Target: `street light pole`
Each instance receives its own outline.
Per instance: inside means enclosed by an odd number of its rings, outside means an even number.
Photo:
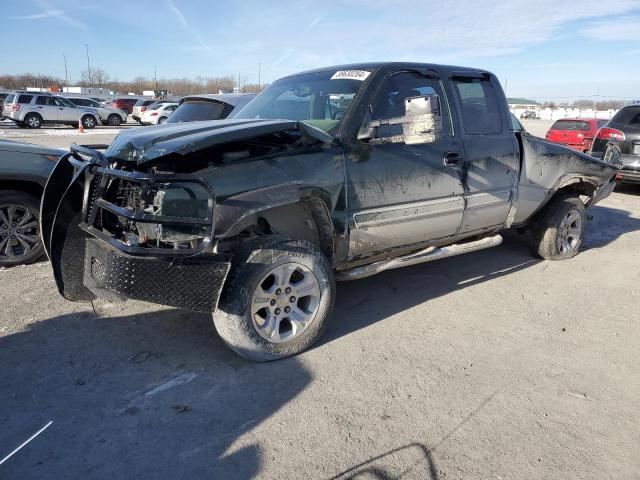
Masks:
[[[87,60],[88,76],[89,87],[91,88],[92,86],[92,79],[90,67],[90,61],[88,45],[89,44],[85,43]]]

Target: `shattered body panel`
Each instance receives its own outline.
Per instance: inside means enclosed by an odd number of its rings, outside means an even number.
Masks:
[[[514,220],[515,225],[526,223],[532,215],[541,209],[558,189],[572,185],[579,186],[586,191],[595,191],[602,186],[606,189],[620,166],[606,162],[557,144],[524,133],[521,137],[522,143],[522,167],[518,187],[518,193],[517,208]],[[595,200],[599,201],[607,196],[601,193]],[[590,205],[597,203],[593,200]],[[608,190],[607,195],[612,191]]]
[[[236,250],[244,239],[263,234],[279,234],[316,243],[340,272],[372,264],[375,272],[387,268],[380,264],[407,254],[411,258],[394,262],[397,266],[500,244],[497,233],[513,225],[525,225],[561,188],[573,188],[594,203],[609,194],[616,166],[528,135],[513,132],[504,94],[493,74],[484,71],[413,63],[393,63],[335,67],[346,71],[369,72],[338,125],[330,134],[297,120],[234,119],[161,125],[122,131],[104,153],[76,146],[55,167],[43,194],[41,229],[60,293],[70,300],[85,301],[96,297],[140,299],[187,309],[207,311],[215,310]],[[362,142],[357,137],[380,85],[393,74],[408,71],[440,82],[441,120],[429,118],[409,132],[410,142]],[[500,133],[489,135],[468,135],[462,126],[460,106],[449,79],[454,75],[487,81],[499,104]],[[435,125],[443,129],[442,135],[429,132]],[[429,141],[420,144],[419,135],[427,133]]]

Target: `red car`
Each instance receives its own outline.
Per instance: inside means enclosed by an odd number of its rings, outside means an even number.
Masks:
[[[599,128],[606,124],[608,120],[592,118],[567,118],[556,121],[551,127],[547,133],[545,138],[549,141],[561,144],[578,151],[585,152],[589,151]]]
[[[119,109],[124,111],[128,114],[132,113],[133,106],[136,104],[139,99],[137,98],[117,98],[107,103],[108,106]]]

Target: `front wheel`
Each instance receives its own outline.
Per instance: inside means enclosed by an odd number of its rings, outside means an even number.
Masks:
[[[309,242],[278,236],[266,236],[253,241],[235,258],[217,310],[213,315],[214,323],[221,338],[234,351],[245,358],[256,361],[267,361],[291,356],[306,350],[320,338],[329,321],[333,309],[335,289],[331,266],[325,255]]]
[[[39,221],[39,199],[29,194],[19,191],[6,190],[0,192],[0,267],[4,267],[32,263],[42,256],[44,251],[40,236]]]
[[[586,222],[586,213],[584,204],[579,197],[570,195],[562,195],[552,200],[536,217],[531,225],[532,245],[535,253],[542,258],[548,260],[561,260],[571,258],[578,254],[583,240]]]
[[[85,115],[81,120],[83,128],[88,129],[92,129],[96,127],[96,120],[93,116],[89,115]]]

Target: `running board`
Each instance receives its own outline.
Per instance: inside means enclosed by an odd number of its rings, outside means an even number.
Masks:
[[[382,261],[344,271],[336,272],[335,276],[336,280],[341,281],[355,280],[374,275],[383,271],[422,263],[462,254],[497,246],[501,244],[503,239],[501,235],[497,235],[490,237],[486,237],[479,240],[439,247],[430,247],[420,251],[411,254]]]

